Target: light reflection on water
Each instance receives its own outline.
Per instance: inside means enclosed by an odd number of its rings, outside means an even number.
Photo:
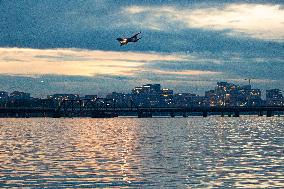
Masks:
[[[147,188],[158,187],[197,188],[284,188],[284,117],[257,117],[223,118],[214,116],[206,118],[151,118],[147,119],[129,118],[97,119],[80,118],[76,119],[53,119],[47,118],[25,119],[0,119],[0,188],[23,187],[49,187],[53,188],[62,187],[70,188],[91,187]]]

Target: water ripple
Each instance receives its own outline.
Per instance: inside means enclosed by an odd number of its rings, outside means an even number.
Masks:
[[[0,188],[7,188],[19,187],[24,188],[111,188],[115,187],[124,188],[151,188],[160,187],[189,188],[284,188],[284,117],[271,117],[273,118],[243,116],[239,118],[213,117],[205,118],[170,118],[148,119],[127,118],[95,119],[80,118],[76,119],[56,119],[44,118],[22,119],[0,119]]]

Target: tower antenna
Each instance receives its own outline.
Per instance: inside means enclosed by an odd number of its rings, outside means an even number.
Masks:
[[[244,80],[248,80],[249,85],[251,85],[251,78],[247,78]]]

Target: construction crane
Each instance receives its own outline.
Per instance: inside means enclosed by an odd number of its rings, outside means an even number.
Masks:
[[[254,78],[247,78],[244,80],[248,80],[249,84],[250,86],[251,84],[251,80]]]

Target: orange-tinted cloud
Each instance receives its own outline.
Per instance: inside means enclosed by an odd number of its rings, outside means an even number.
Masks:
[[[29,75],[42,75],[46,74],[67,75],[93,76],[96,75],[116,75],[129,76],[133,75],[138,71],[142,69],[145,64],[157,61],[161,62],[166,61],[184,61],[188,57],[181,55],[172,54],[150,53],[123,52],[90,50],[74,49],[35,49],[13,48],[0,48],[0,74]]]

